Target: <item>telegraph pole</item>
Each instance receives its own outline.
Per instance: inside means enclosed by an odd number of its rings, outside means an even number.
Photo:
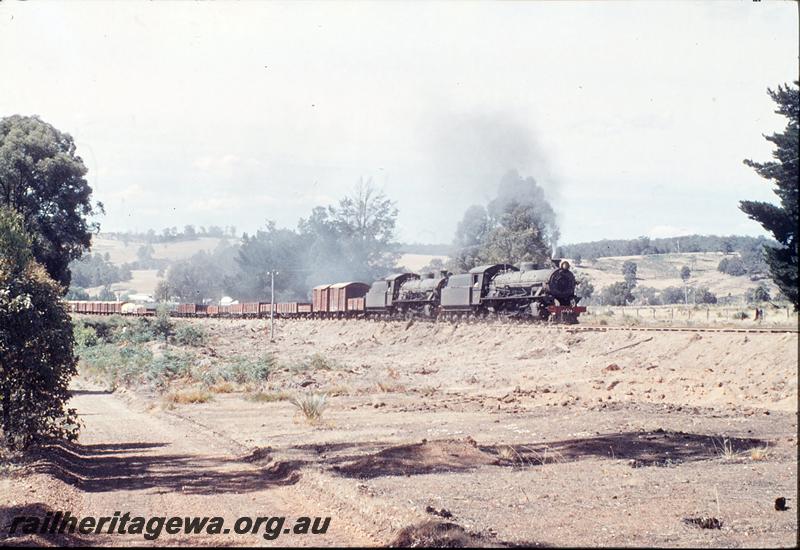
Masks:
[[[274,270],[270,270],[271,282],[271,294],[270,298],[271,302],[270,315],[270,340],[274,342],[274,311],[275,307],[274,298],[274,281],[275,275],[279,273]]]

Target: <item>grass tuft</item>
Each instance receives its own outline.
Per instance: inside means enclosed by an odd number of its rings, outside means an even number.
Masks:
[[[767,447],[766,446],[762,447],[751,448],[749,452],[751,460],[756,461],[765,461],[769,459],[770,453]]]
[[[213,399],[213,397],[211,393],[205,390],[199,389],[188,389],[167,393],[164,397],[164,402],[169,405],[174,404],[194,404],[205,403]]]
[[[406,389],[403,385],[395,382],[387,381],[378,381],[376,384],[376,389],[380,391],[385,393],[402,392]]]
[[[311,393],[300,396],[295,396],[290,399],[291,403],[302,413],[308,422],[314,424],[320,422],[323,414],[327,406],[327,395]]]
[[[222,394],[233,393],[236,389],[233,384],[227,381],[222,380],[215,383],[209,386],[209,391],[218,394]]]
[[[274,391],[270,392],[257,392],[248,394],[246,398],[247,399],[254,402],[265,403],[285,401],[290,399],[290,395],[284,392],[278,391]]]
[[[714,445],[715,450],[720,457],[727,461],[733,461],[737,459],[737,454],[734,449],[731,440],[724,438],[720,441],[712,440]]]

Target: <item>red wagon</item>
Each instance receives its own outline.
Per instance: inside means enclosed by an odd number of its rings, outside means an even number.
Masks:
[[[329,312],[330,289],[331,285],[327,284],[328,285],[320,285],[312,289],[312,309],[314,313],[325,313]]]
[[[343,315],[349,311],[349,300],[361,298],[362,300],[371,286],[360,282],[344,282],[331,285],[330,290],[329,312]]]

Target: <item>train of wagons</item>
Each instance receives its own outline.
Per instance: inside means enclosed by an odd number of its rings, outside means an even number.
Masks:
[[[478,266],[463,274],[452,274],[446,271],[421,274],[407,272],[394,274],[369,284],[361,282],[343,282],[316,286],[311,291],[312,303],[294,302],[251,302],[226,305],[174,304],[170,314],[179,317],[263,318],[271,315],[287,318],[455,319],[504,318],[574,324],[586,308],[578,305],[579,298],[576,294],[576,280],[567,260],[551,259],[549,266],[526,262],[517,266],[505,263]],[[68,301],[70,312],[89,314],[155,315],[155,307],[131,303],[89,301]]]

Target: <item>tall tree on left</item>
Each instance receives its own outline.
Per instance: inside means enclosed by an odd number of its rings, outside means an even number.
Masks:
[[[69,262],[80,257],[90,246],[92,233],[99,229],[99,224],[88,220],[94,214],[103,213],[103,203],[92,204],[91,197],[92,190],[85,178],[87,171],[82,159],[77,155],[73,138],[35,116],[14,115],[0,119],[0,206],[6,206],[20,214],[25,228],[32,238],[31,249],[36,260],[43,265],[51,277],[67,289],[71,276],[68,266]]]
[[[25,231],[21,215],[0,205],[0,425],[1,445],[12,448],[24,448],[38,439],[46,437],[65,437],[72,440],[77,434],[77,419],[75,411],[66,407],[69,397],[68,384],[76,372],[76,358],[73,352],[74,338],[70,318],[60,297],[61,287],[49,277],[46,271],[33,257],[31,250],[32,237]]]

